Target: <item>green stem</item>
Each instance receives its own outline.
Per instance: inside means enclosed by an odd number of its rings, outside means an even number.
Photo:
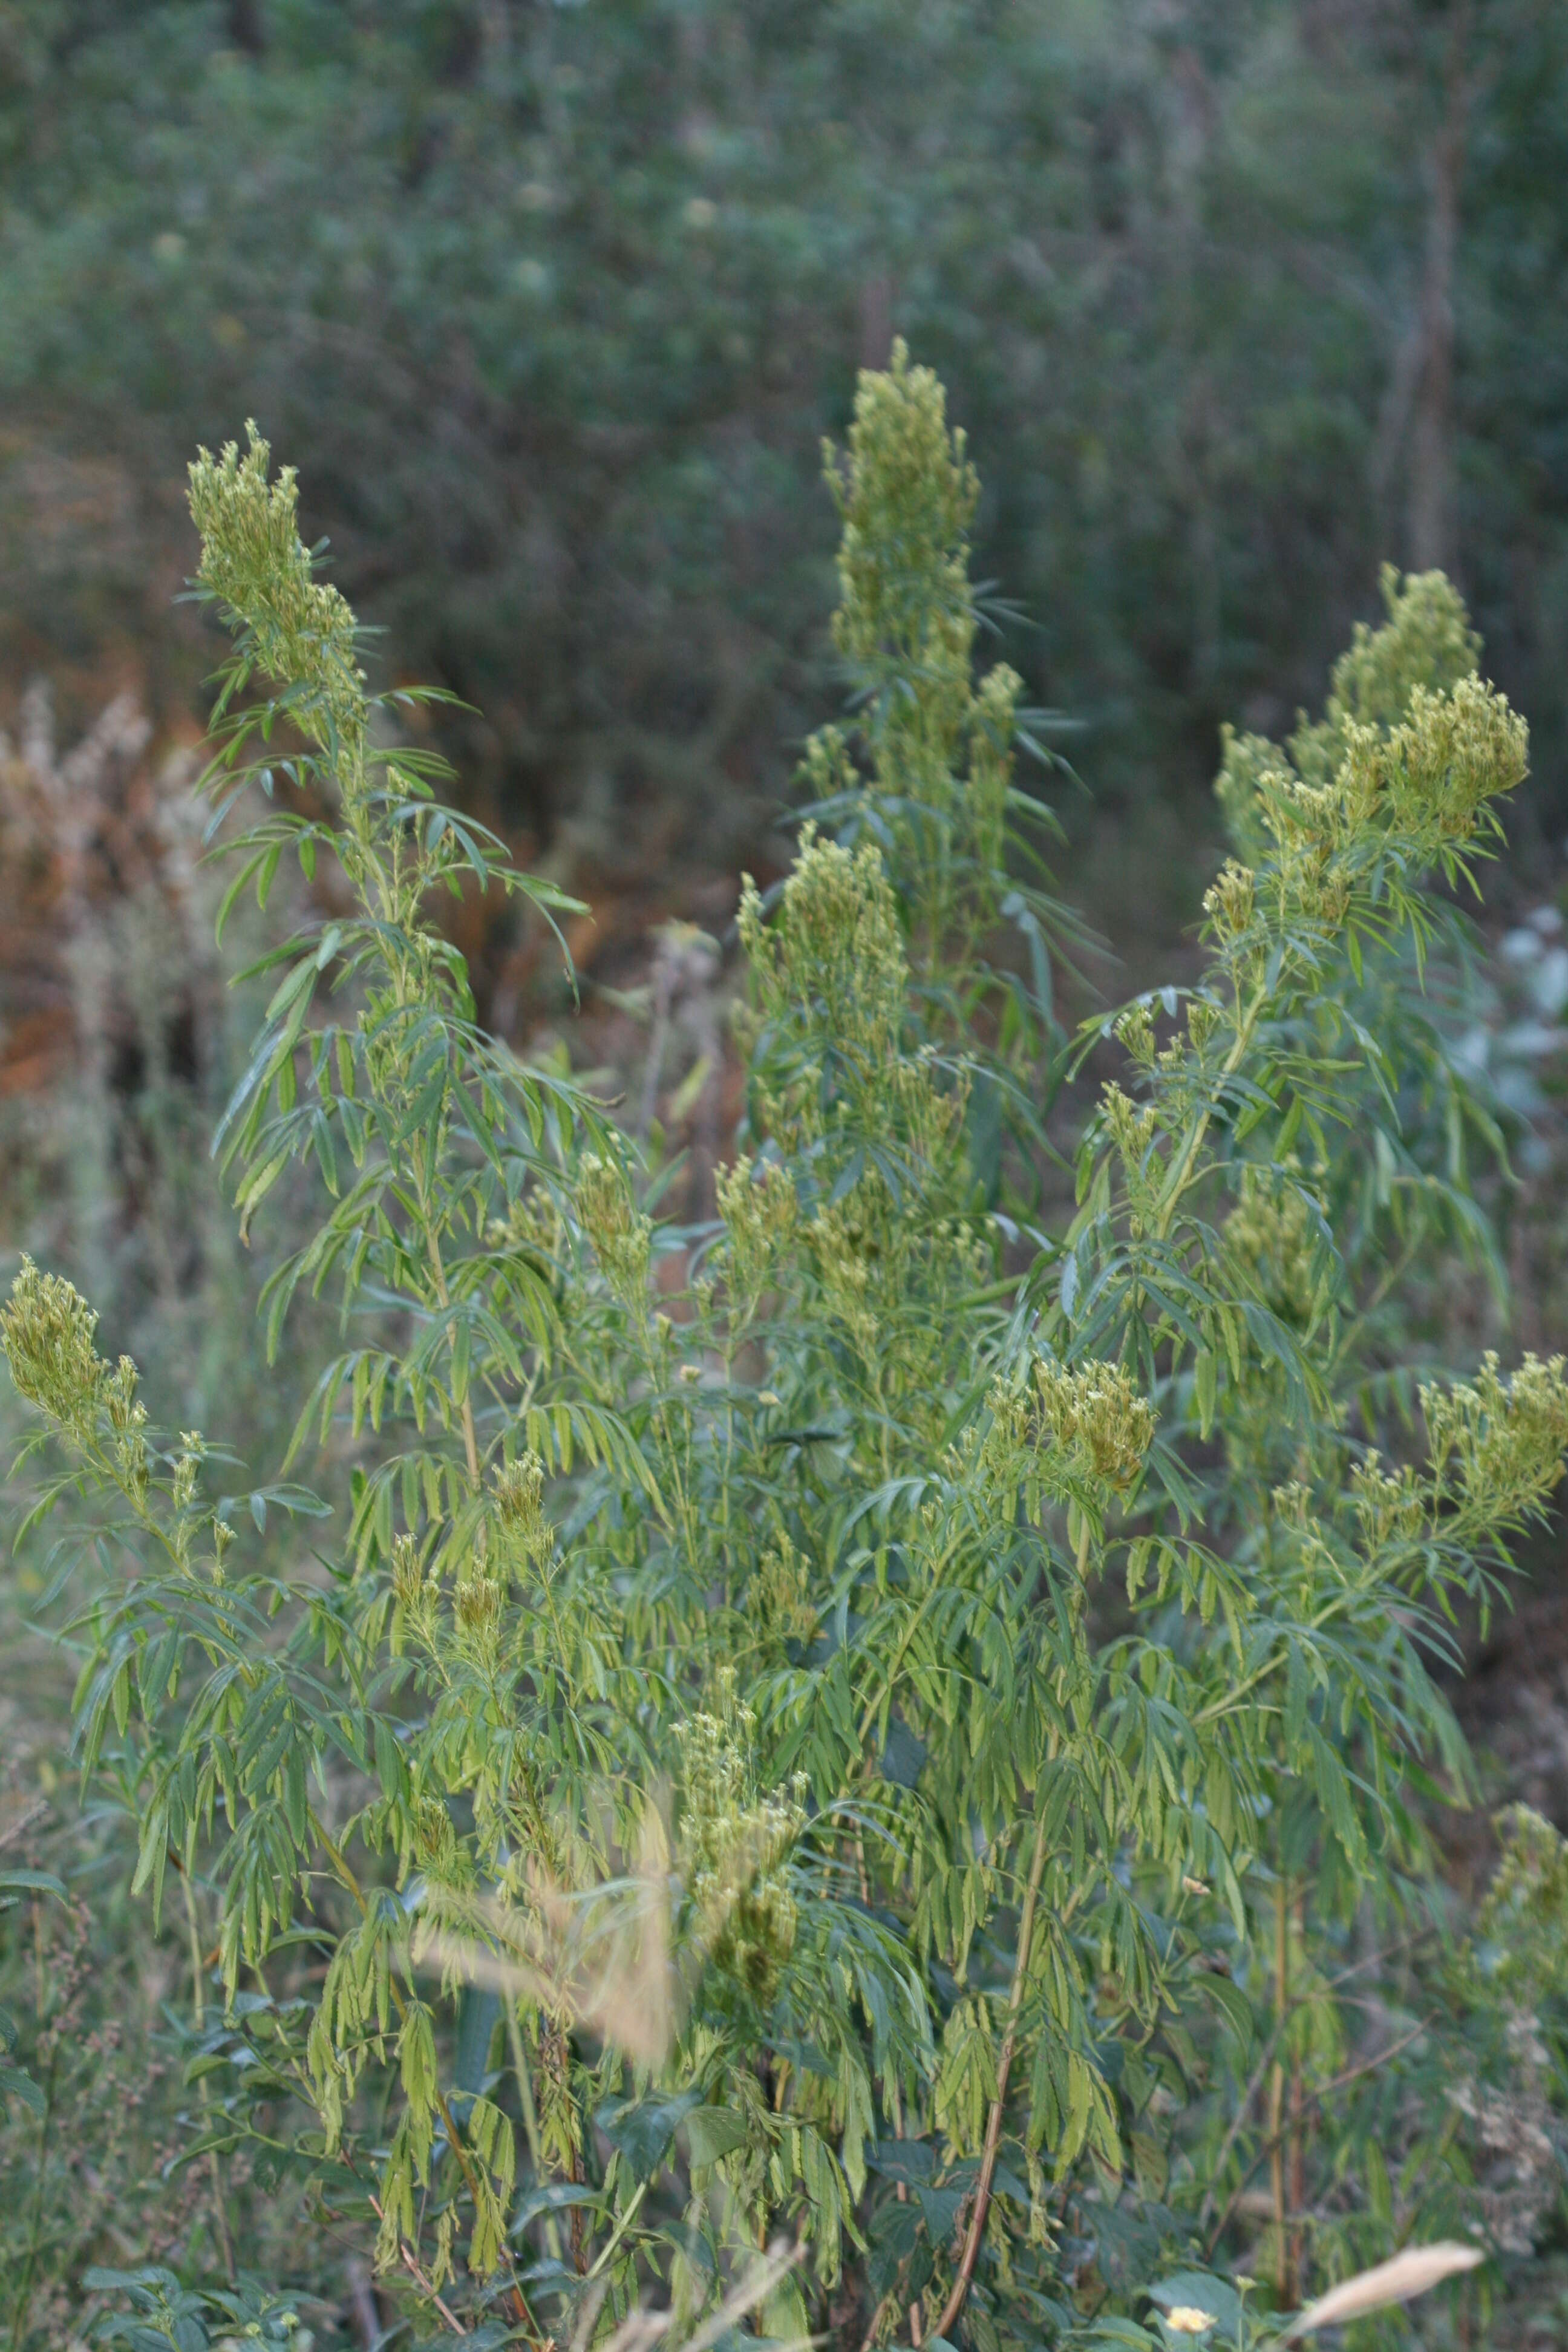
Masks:
[[[41,2119],[38,2166],[28,2243],[15,2309],[10,2352],[20,2352],[25,2339],[42,2234],[46,2179],[55,2107],[54,2093],[58,2047],[51,2056],[47,2085],[45,2112]]]
[[[586,2274],[591,2281],[605,2267],[627,2231],[640,2208],[650,2183],[646,2179],[637,2189],[606,2243]]]
[[[1267,1659],[1247,1676],[1229,1685],[1223,1700],[1216,1700],[1192,1719],[1196,1726],[1204,1726],[1230,1713],[1242,1698],[1274,1674],[1286,1663],[1283,1654],[1278,1654]],[[1318,1633],[1335,1617],[1342,1612],[1346,1603],[1344,1598],[1337,1596],[1303,1624],[1291,1630],[1300,1633]]]
[[[1269,2111],[1270,2184],[1274,2217],[1276,2280],[1281,2309],[1293,2305],[1288,2228],[1288,2189],[1283,2131],[1281,2127],[1285,2094],[1285,2066],[1277,2042],[1277,2053],[1272,2072]],[[1289,1886],[1282,1862],[1276,1885],[1274,1994],[1276,2019],[1282,2027],[1289,2014]]]
[[[522,2043],[515,1996],[509,1995],[504,2006],[510,2052],[518,2085],[525,2134],[536,2180],[542,2181],[544,2168],[531,2070]],[[564,2258],[558,2221],[553,2211],[545,2215],[546,2235],[554,2259],[562,2263]]]
[[[1204,1140],[1213,1115],[1213,1099],[1198,1117],[1167,1179],[1161,1196],[1154,1230],[1156,1239],[1166,1239],[1179,1202],[1193,1178],[1194,1162]],[[1268,995],[1261,986],[1238,1027],[1233,1045],[1220,1070],[1220,1084],[1235,1075],[1244,1059]]]
[[[192,1977],[193,2025],[197,2038],[205,2032],[205,2002],[199,1924],[190,1871],[182,1867],[179,1873],[186,1916]],[[226,2279],[231,2287],[236,2284],[237,2273],[232,2238],[226,2210],[218,2151],[215,2146],[207,2150],[208,2168],[212,2187],[215,2221]],[[198,2078],[197,2090],[205,2127],[210,2127],[211,2115],[208,2084],[205,2074]]]

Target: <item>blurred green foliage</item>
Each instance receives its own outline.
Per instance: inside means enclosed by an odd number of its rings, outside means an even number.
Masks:
[[[340,581],[404,665],[485,707],[461,752],[516,813],[546,826],[569,812],[591,849],[666,816],[743,838],[772,806],[826,681],[831,520],[809,490],[820,431],[841,429],[855,361],[881,363],[895,329],[941,371],[989,469],[976,551],[1038,625],[1000,624],[1030,696],[1092,724],[1094,783],[1114,802],[1206,776],[1220,716],[1282,732],[1391,559],[1458,572],[1501,684],[1531,709],[1548,792],[1563,740],[1568,491],[1558,320],[1567,247],[1568,18],[1544,0],[9,0],[0,11],[1,587],[13,656],[37,661],[165,627],[147,582],[189,570],[188,531],[164,491],[194,441],[218,442],[252,413],[279,443],[311,451],[307,530],[331,533]]]

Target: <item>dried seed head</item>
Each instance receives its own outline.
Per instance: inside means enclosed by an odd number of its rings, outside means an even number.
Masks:
[[[806,1640],[816,1624],[816,1612],[811,1603],[809,1563],[786,1536],[782,1536],[763,1556],[753,1588],[763,1627],[775,1639]]]
[[[853,852],[821,838],[808,824],[772,923],[766,922],[760,896],[748,877],[738,919],[742,940],[768,1019],[798,1026],[803,1017],[830,1034],[839,1052],[881,1072],[894,1059],[903,1024],[909,975],[894,899],[876,842],[867,839]]]
[[[182,1433],[182,1452],[175,1464],[173,1479],[173,1498],[175,1510],[182,1513],[189,1509],[195,1497],[201,1463],[205,1454],[205,1441],[199,1430]]]
[[[684,1761],[680,1858],[701,1937],[718,1975],[740,1985],[754,2001],[768,2003],[795,1944],[799,1916],[785,1869],[788,1853],[804,1822],[804,1790],[797,1780],[787,1799],[757,1791],[751,1746],[753,1719],[750,1710],[735,1701],[732,1675],[726,1673],[720,1680],[717,1714],[700,1713],[679,1729]]]
[[[472,1649],[484,1660],[493,1658],[500,1623],[501,1594],[499,1581],[483,1572],[482,1564],[460,1578],[454,1591],[453,1605],[458,1626]]]
[[[448,1867],[456,1858],[457,1847],[456,1832],[446,1804],[437,1797],[427,1795],[418,1799],[415,1812],[415,1842],[421,1861],[426,1868],[439,1872]]]
[[[1310,1323],[1319,1291],[1313,1270],[1319,1234],[1306,1181],[1293,1160],[1279,1171],[1243,1167],[1239,1199],[1224,1225],[1226,1241],[1268,1307],[1285,1321],[1302,1328]]]
[[[1152,1015],[1147,1000],[1139,999],[1125,1008],[1114,1024],[1114,1034],[1132,1060],[1142,1066],[1152,1066],[1154,1058],[1155,1042]]]

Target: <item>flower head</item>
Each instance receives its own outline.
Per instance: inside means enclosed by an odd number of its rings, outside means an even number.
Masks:
[[[623,1307],[640,1305],[646,1293],[650,1249],[651,1228],[649,1220],[637,1210],[625,1169],[587,1153],[580,1162],[575,1191],[577,1213],[584,1231],[592,1244],[609,1288]]]

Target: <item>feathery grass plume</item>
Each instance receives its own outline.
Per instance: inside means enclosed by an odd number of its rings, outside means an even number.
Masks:
[[[444,1888],[421,1914],[413,1946],[417,1959],[440,1965],[447,1987],[468,1984],[527,2001],[557,2025],[582,2029],[656,2077],[667,2065],[676,2047],[693,1961],[701,1958],[675,1941],[671,1912],[670,1858],[660,1807],[651,1800],[644,1810],[634,1863],[627,1871],[587,1884],[558,1882],[541,1863],[510,1874],[499,1897]]]
[[[1422,2295],[1445,2280],[1477,2267],[1485,2258],[1480,2249],[1458,2243],[1441,2242],[1408,2249],[1389,2260],[1341,2283],[1301,2312],[1284,2331],[1287,2341]]]

